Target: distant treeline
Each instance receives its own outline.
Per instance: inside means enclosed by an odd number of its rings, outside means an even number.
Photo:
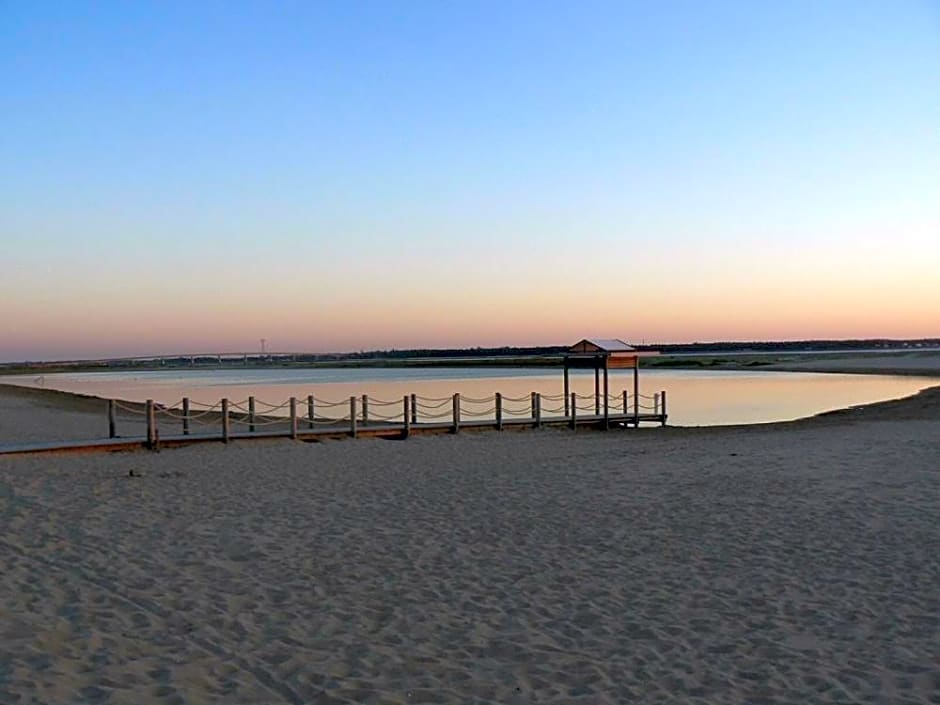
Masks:
[[[556,355],[564,353],[568,348],[567,346],[547,346],[519,347],[504,346],[489,348],[480,347],[443,349],[408,349],[402,350],[392,349],[316,355],[317,360],[363,360],[380,358],[389,359],[430,358],[496,357],[514,357]]]
[[[767,341],[725,341],[721,342],[635,345],[637,349],[644,351],[658,351],[664,354],[741,353],[756,352],[821,351],[847,351],[873,349],[911,349],[940,347],[940,337],[912,340],[876,339],[842,340]],[[316,360],[363,360],[381,358],[387,359],[432,358],[552,356],[567,352],[568,346],[515,347],[504,346],[493,348],[475,347],[471,348],[437,349],[378,350],[336,354],[316,355]]]
[[[925,338],[910,340],[881,339],[829,340],[775,341],[752,341],[748,342],[734,341],[699,343],[640,345],[636,347],[642,350],[657,350],[664,354],[695,354],[723,352],[741,353],[756,352],[839,351],[851,351],[877,349],[894,350],[940,347],[940,338]]]

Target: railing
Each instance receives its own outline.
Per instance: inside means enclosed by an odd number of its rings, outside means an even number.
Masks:
[[[489,426],[501,430],[507,425],[530,425],[536,427],[567,422],[573,429],[579,424],[602,423],[607,427],[611,422],[638,427],[641,422],[667,423],[666,391],[648,395],[625,392],[611,395],[545,394],[534,392],[526,396],[514,397],[499,394],[478,398],[455,394],[445,397],[428,397],[412,394],[403,396],[401,400],[384,400],[364,395],[337,401],[321,399],[312,395],[302,398],[292,397],[278,404],[270,404],[252,396],[240,401],[225,399],[211,405],[184,398],[170,406],[148,400],[143,405],[113,399],[108,402],[109,438],[118,438],[117,420],[118,412],[143,418],[146,424],[146,443],[152,447],[159,443],[161,430],[177,429],[182,437],[208,434],[227,442],[235,435],[242,437],[256,435],[297,437],[321,431],[343,431],[354,437],[363,429],[399,430],[405,438],[415,428],[447,428],[458,433],[462,425]]]

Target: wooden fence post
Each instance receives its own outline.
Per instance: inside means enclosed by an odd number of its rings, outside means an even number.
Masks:
[[[114,399],[108,399],[108,414],[109,436],[112,439],[116,437],[116,427],[115,404]]]
[[[307,402],[308,429],[313,430],[315,426],[315,400],[313,395],[308,395]]]
[[[249,431],[250,433],[254,433],[256,429],[255,422],[255,397],[251,395],[248,399],[248,409]]]
[[[501,393],[497,392],[495,395],[495,404],[496,424],[497,430],[502,431],[503,429],[502,398]]]
[[[147,399],[145,408],[146,412],[147,438],[147,447],[154,450],[155,444],[155,422],[154,403],[152,399]]]
[[[623,389],[623,413],[625,417],[628,413],[628,391]]]
[[[357,398],[354,396],[350,396],[350,433],[351,437],[356,438],[358,434],[357,421]]]
[[[296,397],[290,397],[289,403],[290,413],[290,437],[296,441],[298,434],[297,400]]]
[[[182,401],[182,425],[183,435],[189,435],[190,431],[190,400],[188,397],[184,397]]]
[[[639,428],[640,402],[640,396],[639,391],[635,389],[633,397],[634,419],[634,424],[635,428]]]
[[[364,425],[367,425],[368,421],[368,397],[365,393],[362,396],[362,420]]]
[[[411,420],[412,424],[416,424],[418,420],[417,398],[415,394],[410,394]]]
[[[570,411],[569,402],[570,404],[570,392],[569,369],[569,364],[567,356],[564,361],[564,371],[563,378],[564,386],[563,390],[564,410],[564,416],[567,417]]]
[[[458,392],[453,395],[453,432],[458,434],[460,426],[460,396]]]
[[[661,425],[665,427],[667,420],[666,394],[666,392],[664,389],[661,393]]]
[[[570,426],[572,430],[576,430],[577,418],[577,397],[576,392],[571,392],[571,403]]]
[[[230,434],[229,415],[228,411],[229,407],[229,402],[227,398],[223,398],[221,401],[222,429],[222,434],[223,442],[228,443],[230,439]]]
[[[530,392],[530,404],[531,418],[535,421],[536,415],[536,392]]]
[[[408,438],[410,434],[411,420],[410,398],[407,394],[403,396],[403,437]]]
[[[540,393],[535,393],[534,399],[535,403],[535,412],[534,416],[535,420],[535,427],[539,429],[542,425],[541,410],[541,397]]]

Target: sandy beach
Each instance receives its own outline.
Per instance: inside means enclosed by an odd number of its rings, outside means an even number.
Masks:
[[[821,372],[863,374],[882,374],[924,376],[940,376],[940,351],[914,351],[905,352],[856,354],[850,353],[842,353],[823,356],[810,355],[808,360],[792,359],[766,366],[768,370],[803,372]]]
[[[940,388],[913,397],[791,423],[710,429],[654,429],[616,433],[555,431],[308,443],[281,441],[203,445],[169,451],[0,458],[0,703],[176,703],[939,703],[940,682]]]
[[[22,443],[66,441],[108,437],[107,402],[101,398],[78,395],[47,389],[38,389],[0,384],[0,441]],[[119,412],[117,416],[122,433],[126,435],[138,435],[146,433],[146,426],[140,416]]]

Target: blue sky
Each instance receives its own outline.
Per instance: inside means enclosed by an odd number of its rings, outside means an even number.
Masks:
[[[940,335],[936,273],[940,255],[940,4],[927,2],[727,3],[0,3],[0,235],[3,243],[0,359],[245,347],[263,336],[295,349],[561,342],[590,333],[663,340]]]

